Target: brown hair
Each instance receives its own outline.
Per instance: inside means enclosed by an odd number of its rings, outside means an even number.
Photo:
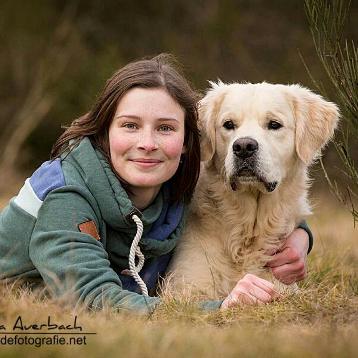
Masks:
[[[172,186],[172,201],[178,201],[183,200],[188,202],[192,196],[199,175],[200,165],[200,154],[199,133],[197,125],[198,114],[197,107],[199,96],[191,87],[180,71],[178,64],[172,55],[161,54],[153,58],[132,62],[117,71],[107,82],[102,92],[90,112],[73,121],[63,134],[58,139],[51,150],[51,158],[58,157],[65,152],[70,151],[85,135],[89,138],[93,146],[102,152],[111,165],[114,172],[128,191],[128,187],[115,171],[111,162],[108,133],[110,125],[115,114],[118,102],[127,91],[134,87],[149,88],[164,88],[169,94],[185,111],[185,134],[184,143],[186,150],[177,171],[171,180]],[[71,140],[75,140],[73,145],[68,144]]]

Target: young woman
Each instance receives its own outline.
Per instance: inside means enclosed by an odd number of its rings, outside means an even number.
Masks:
[[[170,56],[160,55],[151,59],[132,62],[118,71],[108,80],[102,93],[89,113],[75,120],[56,142],[53,148],[51,161],[46,162],[27,180],[17,196],[11,200],[0,216],[0,274],[2,279],[44,282],[53,294],[58,297],[71,294],[75,301],[94,309],[99,309],[106,305],[114,308],[150,312],[160,303],[160,297],[147,296],[147,289],[154,293],[159,275],[163,276],[183,227],[183,218],[198,179],[200,160],[199,135],[197,127],[197,95],[176,68]],[[308,241],[308,236],[304,230],[297,229],[287,241],[289,249],[278,254],[270,263],[275,274],[284,281],[296,281],[304,275]],[[275,298],[268,282],[252,276],[248,282],[238,282],[237,299],[249,292],[260,302],[267,302]],[[220,308],[221,302],[211,301],[200,304],[205,308]],[[235,300],[225,306],[233,305]]]

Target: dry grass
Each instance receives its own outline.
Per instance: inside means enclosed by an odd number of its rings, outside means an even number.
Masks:
[[[357,266],[358,258],[357,233],[358,228],[354,230],[351,216],[325,195],[316,200],[315,215],[308,221],[315,235],[314,251],[309,255],[309,276],[301,286],[300,293],[278,302],[262,306],[242,307],[224,312],[205,313],[196,311],[191,305],[168,301],[150,317],[142,317],[108,311],[94,313],[83,310],[74,311],[61,303],[37,296],[25,290],[3,287],[0,291],[0,325],[4,325],[11,328],[20,314],[25,324],[46,322],[49,315],[53,321],[69,324],[73,322],[73,316],[78,315],[78,322],[86,332],[96,332],[96,335],[87,336],[86,345],[49,345],[38,348],[28,345],[1,346],[0,356],[54,356],[85,356],[89,357],[104,356],[147,357],[221,357],[352,357],[358,355],[358,329],[356,324],[358,317],[358,287]],[[0,330],[0,337],[4,335]]]

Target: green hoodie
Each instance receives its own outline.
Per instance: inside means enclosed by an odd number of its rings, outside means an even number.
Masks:
[[[145,296],[124,289],[118,274],[128,268],[128,260],[129,250],[137,229],[131,218],[132,212],[138,212],[101,153],[93,149],[90,140],[86,138],[63,159],[43,164],[48,166],[37,173],[37,182],[28,179],[17,197],[13,198],[0,215],[0,278],[5,279],[18,279],[33,280],[41,277],[53,294],[58,297],[70,293],[80,302],[93,309],[100,309],[105,305],[118,309],[130,310],[151,313],[160,302],[160,298]],[[178,226],[167,239],[160,241],[145,237],[149,230],[159,217],[163,207],[163,189],[153,203],[141,213],[144,230],[140,245],[142,251],[146,259],[166,254],[173,250],[181,233],[184,222],[182,217]],[[222,301],[209,301],[202,303],[201,307],[209,309],[219,308]],[[42,180],[42,185],[35,184]]]

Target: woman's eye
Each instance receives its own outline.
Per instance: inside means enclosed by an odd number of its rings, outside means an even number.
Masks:
[[[223,125],[224,128],[228,130],[232,130],[235,129],[235,125],[233,121],[231,120],[226,120]]]
[[[166,132],[174,130],[175,129],[171,126],[167,125],[161,125],[159,128],[160,131],[162,131]]]
[[[125,123],[121,126],[126,128],[129,129],[136,129],[137,127],[138,126],[134,123]]]
[[[273,120],[272,120],[270,121],[269,121],[268,125],[268,129],[271,130],[277,130],[281,128],[282,126],[283,125],[278,122]]]

